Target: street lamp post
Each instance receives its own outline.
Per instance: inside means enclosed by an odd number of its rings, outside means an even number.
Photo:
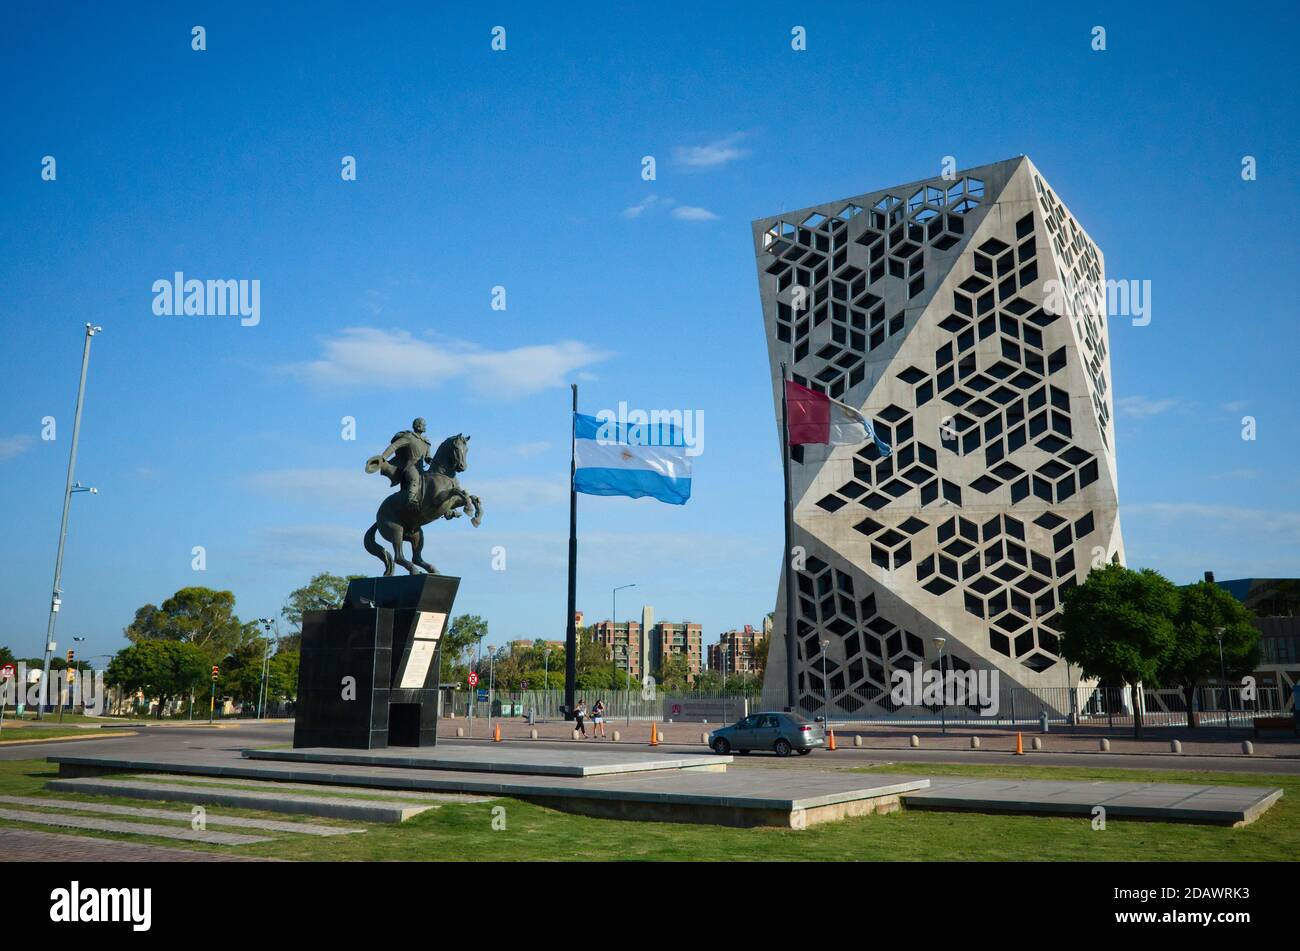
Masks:
[[[947,639],[937,635],[932,640],[938,652],[940,683],[941,734],[946,735],[946,700],[945,677],[943,657],[943,649]]]
[[[625,691],[625,699],[627,723],[630,727],[630,707],[631,703],[630,682],[631,642],[631,633],[629,620],[625,645],[625,663],[627,671],[627,685]],[[618,591],[637,586],[634,582],[612,588],[611,642],[611,652],[617,659],[617,653],[615,644],[617,620],[617,595]]]
[[[544,665],[543,698],[545,699],[549,691],[549,655],[552,649],[548,646],[544,648]]]
[[[1225,727],[1230,727],[1230,707],[1228,682],[1226,676],[1226,669],[1223,650],[1223,636],[1226,630],[1222,627],[1217,627],[1214,632],[1218,643],[1221,673],[1221,682],[1223,686],[1224,699]]]
[[[97,489],[81,486],[73,481],[83,406],[91,339],[95,334],[102,331],[102,327],[86,323],[85,336],[69,461],[64,496],[49,619],[48,623],[39,703],[37,713],[37,720],[43,719],[44,706],[47,699],[51,658],[56,646],[54,640],[57,618],[61,605],[61,576],[67,532],[71,497],[74,492],[88,491],[93,494],[97,493]]]
[[[267,636],[267,643],[262,661],[262,667],[257,710],[259,719],[265,719],[266,690],[269,667],[269,661],[272,644],[278,642],[278,624],[277,628],[277,636],[274,641],[270,638],[272,627],[276,622],[271,618],[261,618],[257,621],[262,625]]]
[[[827,649],[829,645],[829,640],[823,640],[820,642],[822,657],[823,681],[824,707],[824,714],[823,718],[825,726],[829,726],[829,685],[827,677]]]

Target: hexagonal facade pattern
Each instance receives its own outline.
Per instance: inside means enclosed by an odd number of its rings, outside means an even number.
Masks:
[[[1004,686],[1063,687],[1071,682],[1059,654],[1061,597],[1094,563],[1121,558],[1102,255],[1030,161],[1021,157],[754,222],[754,235],[779,434],[780,362],[789,363],[793,380],[862,410],[894,452],[883,458],[874,445],[791,449],[795,506],[800,707],[819,712],[826,697],[842,713],[888,709],[891,671],[936,664],[935,636],[945,637],[945,663],[960,669],[997,668]],[[781,699],[785,689],[785,581],[781,581],[764,696]]]

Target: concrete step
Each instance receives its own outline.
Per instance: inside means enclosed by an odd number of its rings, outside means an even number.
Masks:
[[[0,804],[6,805],[55,808],[105,814],[180,821],[189,824],[193,818],[191,811],[168,810],[85,802],[74,800],[36,797],[0,796]],[[364,833],[364,829],[240,817],[224,816],[209,813],[204,816],[206,825],[213,825],[320,836],[329,836]]]
[[[157,773],[138,775],[134,779],[156,782],[177,783],[262,790],[297,790],[375,798],[381,800],[409,800],[443,804],[473,804],[489,802],[498,797],[452,793],[424,792],[383,789],[379,787],[339,786],[314,783],[281,782],[246,778],[207,777],[194,775]]]
[[[59,814],[0,808],[0,819],[57,827],[152,836],[185,841],[225,845],[241,845],[274,840],[265,837],[207,830],[202,831],[148,823],[132,822]]]
[[[386,823],[401,823],[430,809],[437,808],[436,804],[411,804],[386,803],[347,798],[297,795],[275,791],[265,793],[230,789],[203,789],[172,784],[94,777],[52,780],[45,787],[54,791],[134,798],[158,801],[174,801],[331,818]]]

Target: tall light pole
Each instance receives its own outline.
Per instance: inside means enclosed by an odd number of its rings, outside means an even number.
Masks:
[[[936,635],[932,640],[938,652],[940,684],[941,733],[946,735],[946,689],[943,656],[943,649],[947,639]]]
[[[1230,728],[1230,707],[1226,669],[1223,650],[1223,636],[1226,630],[1222,627],[1217,627],[1214,631],[1218,644],[1221,672],[1221,681],[1223,686],[1224,698],[1225,728]]]
[[[548,646],[544,648],[544,667],[543,698],[545,698],[549,689],[549,655],[552,649]]]
[[[820,642],[822,657],[823,687],[824,701],[824,724],[829,727],[829,683],[827,677],[827,649],[829,646],[829,640],[823,640]]]
[[[277,628],[277,637],[272,641],[271,634],[272,626],[276,624],[275,619],[269,618],[261,618],[257,621],[262,625],[267,636],[267,643],[262,661],[261,681],[259,690],[258,719],[265,719],[265,711],[266,691],[269,668],[269,661],[272,645],[278,642],[278,624]]]
[[[41,687],[37,715],[38,720],[43,719],[44,706],[47,699],[51,658],[56,646],[54,640],[57,618],[61,605],[61,577],[68,523],[71,497],[74,492],[86,491],[96,493],[96,489],[83,487],[73,481],[88,368],[91,339],[95,334],[102,331],[102,327],[87,323],[86,327],[72,439],[63,504],[50,611],[48,622]]]
[[[625,691],[625,702],[627,706],[627,723],[630,727],[630,715],[631,693],[630,682],[631,638],[630,621],[629,621],[625,646],[625,662],[627,673],[627,679]],[[617,615],[617,595],[618,591],[637,586],[634,582],[612,588],[611,646],[612,652],[616,656],[614,641],[616,637]]]

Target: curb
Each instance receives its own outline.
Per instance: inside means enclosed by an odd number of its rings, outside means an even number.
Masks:
[[[20,745],[31,745],[69,741],[102,740],[120,737],[139,735],[133,731],[123,731],[118,733],[108,734],[100,734],[88,733],[84,736],[71,735],[58,737],[14,740],[0,740],[0,747],[4,747]]]

